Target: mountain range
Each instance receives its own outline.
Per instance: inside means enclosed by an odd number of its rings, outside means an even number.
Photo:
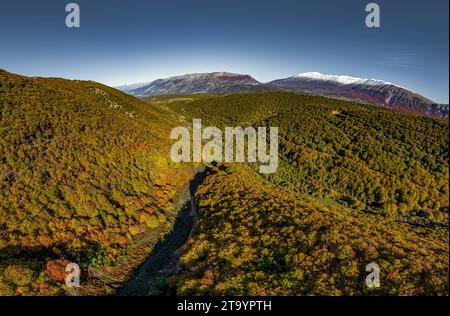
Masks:
[[[267,91],[275,89],[261,83],[249,75],[224,72],[214,72],[210,73],[195,73],[171,77],[164,79],[158,79],[149,83],[135,84],[116,87],[120,90],[129,94],[140,97],[163,95],[188,94],[223,94],[235,92],[253,91],[256,92]]]
[[[381,80],[360,78],[341,75],[328,75],[315,72],[302,73],[294,76],[265,83],[260,82],[249,75],[224,72],[214,72],[210,73],[195,73],[154,80],[152,82],[120,86],[115,88],[134,96],[143,97],[165,95],[190,94],[209,94],[213,95],[240,92],[256,92],[282,90],[322,96],[353,101],[363,103],[377,104],[401,111],[436,117],[447,118],[449,111],[449,104],[438,104],[419,94],[398,85]]]

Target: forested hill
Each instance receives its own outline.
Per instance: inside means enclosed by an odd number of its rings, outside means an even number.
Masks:
[[[390,217],[411,222],[434,225],[446,225],[448,221],[448,149],[449,144],[448,121],[410,115],[374,106],[320,97],[281,92],[253,94],[238,94],[215,97],[191,97],[168,103],[171,108],[189,118],[202,118],[204,126],[275,126],[279,128],[280,138],[280,165],[276,173],[269,176],[271,182],[305,194],[335,199],[362,211],[380,213]],[[149,103],[156,102],[149,98]]]
[[[163,111],[116,90],[94,82],[74,81],[51,78],[29,78],[0,71],[0,295],[53,294],[62,291],[60,275],[64,275],[65,259],[78,263],[83,269],[112,263],[119,257],[127,254],[130,246],[150,231],[157,230],[161,235],[169,229],[175,215],[175,196],[178,190],[188,182],[192,170],[183,167],[178,170],[168,165],[169,140],[168,136],[174,123],[168,110]]]
[[[350,208],[329,198],[316,198],[295,192],[286,187],[271,184],[243,165],[218,165],[197,190],[196,196],[199,212],[199,218],[192,238],[184,250],[182,262],[185,269],[170,281],[180,295],[381,295],[448,295],[448,228],[416,225],[390,219],[382,215],[364,212]],[[369,273],[365,268],[370,264],[376,264],[380,270],[380,286],[373,288],[366,287],[366,278]]]
[[[170,107],[188,118],[201,118],[204,126],[275,126],[279,128],[280,139],[279,166],[276,173],[266,176],[259,174],[257,168],[225,164],[213,169],[196,193],[200,216],[192,238],[182,258],[185,271],[170,280],[179,294],[188,295],[448,295],[448,210],[449,202],[448,179],[448,121],[408,115],[373,106],[291,93],[238,94],[219,97],[190,97],[168,103]],[[368,288],[365,283],[367,265],[373,262],[380,268],[380,288]]]

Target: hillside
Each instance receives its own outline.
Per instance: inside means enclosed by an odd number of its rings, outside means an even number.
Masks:
[[[199,219],[192,239],[186,248],[182,260],[185,270],[170,281],[180,295],[352,295],[378,294],[393,295],[423,295],[448,294],[448,122],[429,118],[408,115],[374,106],[292,93],[273,92],[258,94],[238,94],[219,97],[204,97],[170,102],[166,105],[184,115],[186,119],[201,118],[204,126],[278,126],[280,137],[280,164],[276,173],[262,177],[253,165],[219,165],[198,189],[196,197],[199,208]],[[365,266],[374,260],[381,268],[382,288],[371,291],[365,287]]]
[[[85,278],[88,268],[112,264],[125,255],[130,256],[130,267],[121,267],[123,275],[142,258],[131,258],[134,244],[153,230],[158,238],[148,245],[149,249],[170,228],[176,213],[175,205],[178,191],[186,185],[193,171],[190,167],[173,168],[167,158],[169,144],[167,136],[174,123],[170,112],[160,110],[116,90],[97,83],[48,78],[29,78],[1,71],[0,79],[0,295],[58,294],[63,290],[58,274],[68,260],[80,264]]]
[[[448,295],[448,230],[428,227],[415,227],[408,224],[391,221],[380,215],[366,214],[335,203],[326,205],[321,201],[297,194],[283,187],[271,185],[243,166],[221,167],[214,170],[198,190],[196,196],[199,207],[199,216],[193,238],[186,247],[182,260],[185,270],[170,281],[180,295],[352,295]],[[368,274],[364,268],[371,262],[376,262],[380,268],[380,288],[370,289],[365,286],[365,279]]]
[[[255,94],[236,94],[227,96],[194,98],[190,100],[181,100],[168,103],[170,108],[185,116],[187,120],[194,118],[202,118],[204,126],[275,126],[279,128],[280,148],[280,165],[276,173],[268,176],[273,183],[288,187],[296,191],[317,196],[331,196],[362,210],[388,214],[415,221],[447,224],[448,218],[448,122],[425,117],[412,116],[370,105],[362,106],[356,103],[320,97],[281,92]]]

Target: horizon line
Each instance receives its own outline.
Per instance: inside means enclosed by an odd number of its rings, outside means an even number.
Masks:
[[[413,93],[418,94],[425,97],[431,101],[436,104],[450,104],[449,100],[443,102],[434,100],[422,94],[411,89],[398,84],[386,81],[382,79],[377,79],[366,76],[366,78],[354,76],[355,75],[339,74],[335,74],[325,73],[314,71],[307,71],[295,74],[291,76],[280,78],[276,78],[269,81],[261,81],[251,74],[247,73],[243,73],[228,71],[218,71],[190,72],[182,74],[177,74],[171,75],[164,77],[160,77],[152,80],[139,82],[135,82],[116,85],[109,84],[101,80],[97,80],[88,78],[84,79],[76,77],[59,76],[35,75],[26,75],[10,71],[0,67],[0,71],[4,71],[10,73],[22,76],[33,78],[58,78],[68,80],[91,81],[100,83],[104,85],[116,89],[136,85],[140,85],[149,84],[157,80],[163,79],[167,79],[189,75],[198,74],[226,73],[230,74],[243,75],[247,75],[251,77],[257,81],[262,84],[267,84],[273,81],[283,79],[291,78],[299,75],[313,72],[318,73],[323,75],[336,76],[344,76],[363,79],[369,79],[383,81],[387,84],[390,84],[409,91]]]

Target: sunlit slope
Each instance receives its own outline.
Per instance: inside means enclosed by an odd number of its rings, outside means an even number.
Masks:
[[[192,239],[186,247],[182,260],[185,269],[182,274],[171,280],[180,295],[430,295],[448,295],[448,228],[430,228],[392,221],[381,215],[367,214],[336,204],[326,205],[322,202],[271,184],[245,166],[234,166],[215,169],[196,192],[196,200],[199,206],[199,217]],[[370,288],[366,287],[366,265],[376,263],[380,269],[380,288]]]
[[[216,97],[193,97],[178,101],[166,102],[168,106],[186,117],[187,122],[193,118],[202,118],[203,125],[226,126],[274,126],[279,128],[280,140],[280,164],[277,172],[268,177],[271,182],[297,192],[309,194],[318,198],[332,199],[361,211],[378,213],[390,218],[416,224],[447,226],[449,198],[448,181],[448,121],[408,115],[374,106],[319,97],[290,93],[273,92],[254,94],[238,94]]]
[[[110,264],[128,248],[140,236],[152,229],[167,230],[173,217],[175,192],[187,182],[191,171],[183,169],[173,172],[168,163],[169,141],[168,136],[173,125],[170,112],[160,110],[116,90],[94,82],[39,78],[28,78],[1,71],[0,77],[0,294],[28,294],[43,291],[50,291],[48,274],[43,274],[47,260],[65,258],[79,264],[83,267]],[[39,282],[46,285],[40,287]]]

